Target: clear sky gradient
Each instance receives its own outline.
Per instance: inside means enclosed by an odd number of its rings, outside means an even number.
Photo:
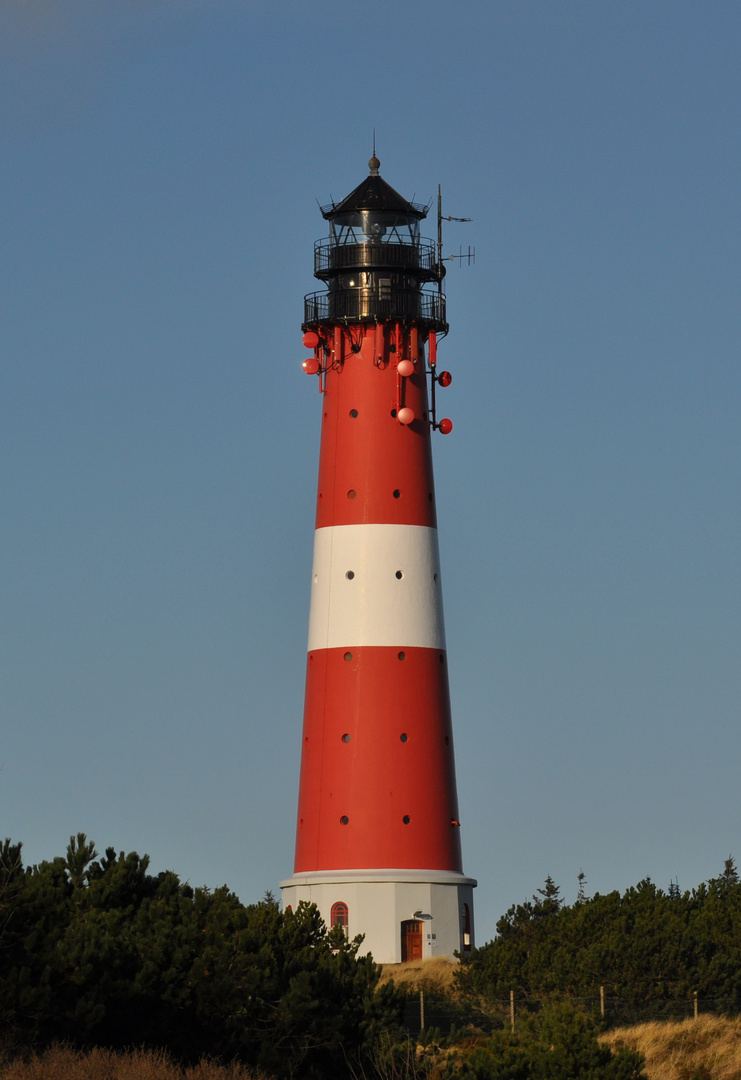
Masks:
[[[623,889],[644,877],[689,888],[719,872],[729,852],[741,857],[739,802],[741,747],[739,420],[741,97],[741,4],[716,0],[480,0],[358,3],[351,0],[0,0],[0,833],[23,841],[29,863],[63,853],[70,834],[82,829],[99,845],[150,853],[154,871],[171,868],[194,884],[229,885],[248,903],[292,872],[320,410],[316,382],[301,372],[302,295],[313,290],[312,243],[327,230],[316,205],[346,195],[366,174],[374,127],[383,177],[408,198],[429,201],[442,183],[445,213],[474,219],[446,229],[446,255],[475,244],[476,266],[448,271],[449,334],[439,353],[455,380],[441,401],[456,430],[434,444],[465,871],[477,878],[478,942],[492,938],[497,917],[553,876],[570,902],[583,868],[589,892]]]

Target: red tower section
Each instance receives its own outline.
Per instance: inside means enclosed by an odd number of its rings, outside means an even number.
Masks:
[[[428,953],[471,947],[472,882],[462,871],[430,436],[433,429],[450,430],[449,421],[437,423],[428,398],[428,385],[447,384],[436,369],[437,334],[447,332],[439,246],[420,238],[419,227],[427,209],[406,201],[378,175],[378,160],[372,157],[370,175],[343,202],[323,209],[331,235],[315,247],[315,274],[327,283],[328,291],[306,297],[304,343],[314,351],[303,366],[321,381],[322,423],[300,785],[294,877],[282,885],[286,901],[315,900],[328,922],[342,909],[344,925],[378,939],[373,952],[404,959],[404,925],[438,919],[441,932],[430,930]],[[402,919],[405,904],[413,905],[419,918]],[[429,911],[435,893],[439,915]]]

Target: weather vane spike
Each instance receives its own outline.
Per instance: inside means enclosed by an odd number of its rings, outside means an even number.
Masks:
[[[375,126],[373,129],[373,140],[372,138],[373,150],[372,156],[369,162],[370,176],[377,176],[379,172],[380,162],[376,155],[376,147]]]

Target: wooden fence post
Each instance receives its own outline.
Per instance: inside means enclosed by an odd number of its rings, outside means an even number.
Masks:
[[[510,990],[510,1014],[511,1030],[513,1034],[515,1031],[515,994],[514,990]]]
[[[600,1012],[603,1020],[605,1016],[605,998],[604,987],[602,984],[600,987]]]
[[[698,992],[694,990],[693,994],[694,1004],[694,1019],[698,1019]]]

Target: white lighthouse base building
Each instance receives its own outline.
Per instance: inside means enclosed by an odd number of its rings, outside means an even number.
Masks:
[[[360,933],[365,934],[361,953],[370,952],[377,963],[391,964],[440,956],[453,958],[455,953],[470,952],[474,943],[473,910],[473,889],[477,883],[475,879],[450,871],[375,869],[371,870],[337,870],[298,874],[280,883],[284,908],[296,909],[301,901],[315,903],[327,927],[342,925],[349,940]]]

